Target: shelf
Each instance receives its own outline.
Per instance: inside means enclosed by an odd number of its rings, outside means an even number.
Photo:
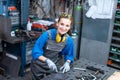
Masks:
[[[120,41],[120,38],[116,37],[112,37],[113,41],[114,40]]]
[[[118,52],[109,51],[111,52],[109,53],[120,55],[120,53]]]
[[[120,65],[120,59],[116,59],[111,57],[109,57],[109,59],[114,61],[119,62]]]
[[[120,48],[120,45],[112,43],[111,42],[111,46],[112,46]]]
[[[114,23],[115,26],[119,26],[120,28],[120,24],[116,23]]]
[[[111,64],[107,64],[108,66],[118,69],[120,69],[120,65],[113,63]]]
[[[116,9],[116,11],[120,11],[120,9]]]
[[[115,18],[120,18],[120,15],[116,15]]]
[[[113,31],[113,32],[118,33],[120,33],[120,31],[114,30]]]
[[[120,63],[109,59],[110,61],[111,62],[106,64],[109,66],[117,69],[120,69]]]
[[[120,69],[120,0],[118,0],[117,5],[117,7],[115,17],[113,28],[112,38],[111,41],[109,54],[108,58],[108,62],[107,65],[114,68],[119,69]]]

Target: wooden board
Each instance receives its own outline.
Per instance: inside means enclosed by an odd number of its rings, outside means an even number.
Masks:
[[[120,80],[120,72],[116,71],[106,80]]]

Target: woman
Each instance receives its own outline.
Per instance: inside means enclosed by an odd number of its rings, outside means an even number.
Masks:
[[[31,64],[31,70],[33,74],[36,79],[36,80],[40,80],[43,76],[43,74],[49,74],[53,72],[58,72],[58,66],[56,66],[56,62],[57,63],[59,59],[59,55],[63,55],[64,57],[65,62],[64,63],[60,68],[60,69],[63,73],[69,71],[70,69],[70,62],[71,64],[74,60],[74,46],[73,39],[66,33],[70,30],[72,22],[72,16],[67,14],[63,13],[60,17],[57,23],[56,22],[57,29],[51,29],[45,32],[40,36],[36,42],[32,51],[32,56],[33,58]]]

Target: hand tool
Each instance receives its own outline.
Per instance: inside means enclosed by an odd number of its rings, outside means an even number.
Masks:
[[[96,68],[92,66],[88,66],[85,68],[93,71],[97,71],[96,72],[95,74],[102,73],[100,74],[104,74],[104,70],[102,70],[98,68]]]

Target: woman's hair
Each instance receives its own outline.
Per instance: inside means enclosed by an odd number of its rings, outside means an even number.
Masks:
[[[62,13],[59,18],[58,21],[59,22],[61,18],[66,18],[70,20],[71,20],[72,23],[73,18],[72,20],[72,15],[70,14]]]

